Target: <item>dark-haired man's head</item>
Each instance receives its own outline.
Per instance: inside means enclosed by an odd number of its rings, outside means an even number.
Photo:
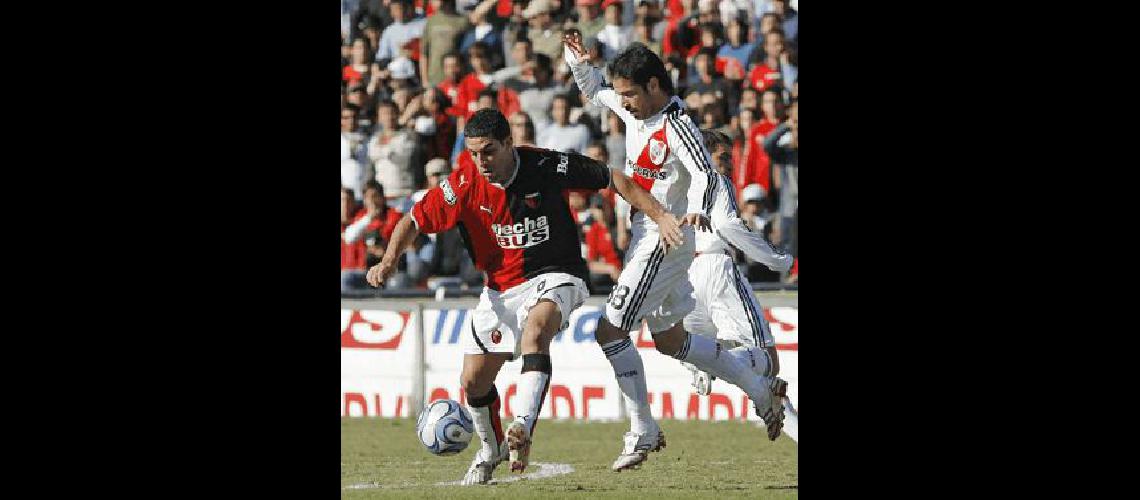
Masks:
[[[533,45],[530,39],[525,37],[521,37],[516,40],[512,46],[511,57],[515,65],[522,66],[529,60],[530,60],[533,54]]]
[[[702,129],[701,132],[703,141],[706,148],[709,152],[717,171],[723,175],[730,176],[732,165],[731,163],[732,141],[727,135],[719,131],[706,129]]]
[[[537,53],[533,55],[533,75],[536,85],[541,88],[548,86],[552,80],[554,73],[554,68],[551,58],[545,54]]]
[[[390,14],[395,22],[405,22],[410,19],[414,13],[414,6],[412,0],[393,0],[389,5]]]
[[[747,42],[748,36],[748,23],[743,19],[738,17],[733,19],[727,27],[727,34],[729,43],[734,47],[737,47]]]
[[[623,108],[639,120],[643,120],[660,111],[674,94],[672,82],[660,58],[643,44],[635,42],[617,56],[609,65],[609,71],[615,91],[621,98]]]
[[[386,211],[385,196],[383,186],[373,178],[366,182],[364,189],[364,203],[369,212],[376,212],[383,213]]]
[[[766,34],[764,38],[764,50],[769,60],[776,60],[784,50],[784,35],[782,31],[775,30]]]
[[[359,110],[359,107],[348,102],[341,110],[341,126],[342,132],[354,132],[357,127],[357,122]]]
[[[516,167],[514,149],[509,122],[497,109],[482,109],[471,115],[464,128],[464,143],[475,165],[482,175],[492,182],[502,183],[509,179]]]
[[[390,100],[385,99],[377,103],[377,122],[384,131],[394,131],[399,130],[399,125],[398,121],[399,113],[396,103]]]
[[[454,83],[458,83],[461,77],[463,69],[461,57],[458,53],[447,53],[442,60],[442,68],[446,80]]]
[[[498,96],[496,91],[492,89],[483,89],[478,95],[476,104],[478,109],[495,109]]]
[[[511,130],[511,136],[513,141],[516,145],[533,144],[535,139],[535,129],[533,123],[525,112],[519,111],[513,114],[509,119]]]
[[[471,66],[477,74],[486,74],[491,72],[490,52],[487,46],[481,42],[476,42],[469,47],[467,55]]]
[[[774,86],[765,90],[761,98],[760,108],[767,119],[771,121],[778,121],[782,119],[784,110],[783,101],[780,88]]]

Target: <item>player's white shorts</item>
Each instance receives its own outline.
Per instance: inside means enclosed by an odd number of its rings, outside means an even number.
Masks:
[[[776,345],[770,328],[748,281],[733,263],[731,257],[722,252],[699,254],[694,260],[689,274],[694,292],[696,304],[693,310],[684,320],[685,329],[689,332],[725,340],[732,340],[748,346],[768,347]]]
[[[655,230],[634,231],[621,274],[608,299],[605,311],[606,318],[613,325],[624,331],[634,331],[640,329],[640,322],[643,317],[651,333],[664,331],[681,321],[694,307],[691,285],[688,278],[689,268],[694,256],[695,238],[692,226],[681,226],[684,244],[667,252],[663,241]]]
[[[561,313],[560,331],[567,327],[570,314],[582,304],[589,294],[586,283],[578,277],[563,273],[545,273],[534,277],[521,284],[502,292],[484,288],[479,303],[471,316],[471,324],[463,341],[464,354],[509,353],[514,360],[521,354],[522,331],[530,310],[541,299],[549,299],[557,305]]]

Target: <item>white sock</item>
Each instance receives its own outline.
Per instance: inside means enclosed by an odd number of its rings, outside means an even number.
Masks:
[[[674,356],[678,360],[689,362],[701,369],[741,388],[759,408],[764,408],[771,404],[767,377],[754,373],[746,352],[723,350],[718,342],[708,337],[686,333],[687,337],[683,345]]]
[[[653,430],[656,426],[651,414],[648,399],[645,373],[641,357],[629,338],[609,342],[601,346],[614,370],[616,379],[623,395],[631,418],[631,432],[642,434]]]
[[[474,398],[468,397],[468,403],[467,408],[472,417],[474,426],[482,444],[481,454],[488,458],[497,456],[500,451],[500,443],[503,438],[499,414],[500,404],[496,388],[493,385],[491,391],[486,395],[480,398]],[[473,398],[476,403],[482,406],[472,406]]]
[[[550,358],[548,354],[524,354],[523,359],[523,371],[517,385],[517,395],[521,402],[516,415],[516,420],[522,418],[529,434],[533,435],[534,427],[542,408],[545,397],[547,393],[551,376],[550,369]]]

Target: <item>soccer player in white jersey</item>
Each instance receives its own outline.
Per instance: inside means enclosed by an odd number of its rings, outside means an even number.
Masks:
[[[760,262],[775,271],[787,271],[792,265],[792,256],[774,250],[762,236],[750,230],[740,218],[732,184],[728,177],[731,173],[731,140],[720,131],[702,130],[702,136],[718,171],[718,188],[710,215],[713,232],[696,232],[696,254],[689,275],[695,294],[696,307],[684,320],[684,327],[689,332],[718,339],[726,348],[746,354],[755,372],[774,379],[774,395],[790,417],[794,418],[794,410],[787,412],[790,402],[785,402],[787,382],[777,378],[779,364],[773,336],[747,280],[738,270],[730,253],[732,247],[738,248],[753,260]],[[694,373],[693,385],[699,395],[709,395],[714,377],[689,363],[681,362]],[[773,426],[768,429],[771,435],[778,435],[780,428]]]
[[[612,109],[625,123],[627,160],[634,171],[632,179],[648,191],[674,216],[652,221],[642,213],[631,214],[632,236],[622,273],[610,296],[594,335],[611,364],[631,417],[631,430],[624,435],[624,449],[612,466],[614,472],[636,467],[647,459],[648,453],[665,447],[664,435],[650,413],[643,363],[629,336],[644,318],[659,352],[693,365],[741,388],[755,402],[757,414],[770,426],[778,427],[782,419],[783,406],[774,405],[769,378],[753,372],[747,354],[723,350],[715,339],[686,333],[681,321],[695,306],[688,274],[695,252],[694,226],[706,232],[718,182],[697,127],[684,112],[685,103],[674,94],[672,83],[659,57],[644,45],[636,42],[616,56],[608,67],[613,87],[606,86],[601,72],[591,65],[591,57],[583,46],[580,32],[568,31],[564,36],[564,57],[581,92],[595,104]],[[683,240],[674,248],[661,235],[672,231],[680,224]]]

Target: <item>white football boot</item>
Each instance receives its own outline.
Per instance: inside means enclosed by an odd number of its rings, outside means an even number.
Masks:
[[[494,469],[502,462],[507,453],[506,441],[500,444],[500,451],[492,457],[487,457],[485,451],[482,447],[477,451],[471,464],[465,476],[461,482],[462,485],[486,484],[491,480]]]
[[[612,465],[612,470],[616,472],[637,467],[647,459],[649,451],[656,452],[666,447],[665,436],[658,426],[656,430],[640,434],[629,432],[625,433],[623,451]]]
[[[511,472],[523,472],[529,463],[529,453],[531,445],[530,435],[525,424],[525,420],[516,417],[516,420],[510,424],[506,432],[506,442],[509,458]]]

